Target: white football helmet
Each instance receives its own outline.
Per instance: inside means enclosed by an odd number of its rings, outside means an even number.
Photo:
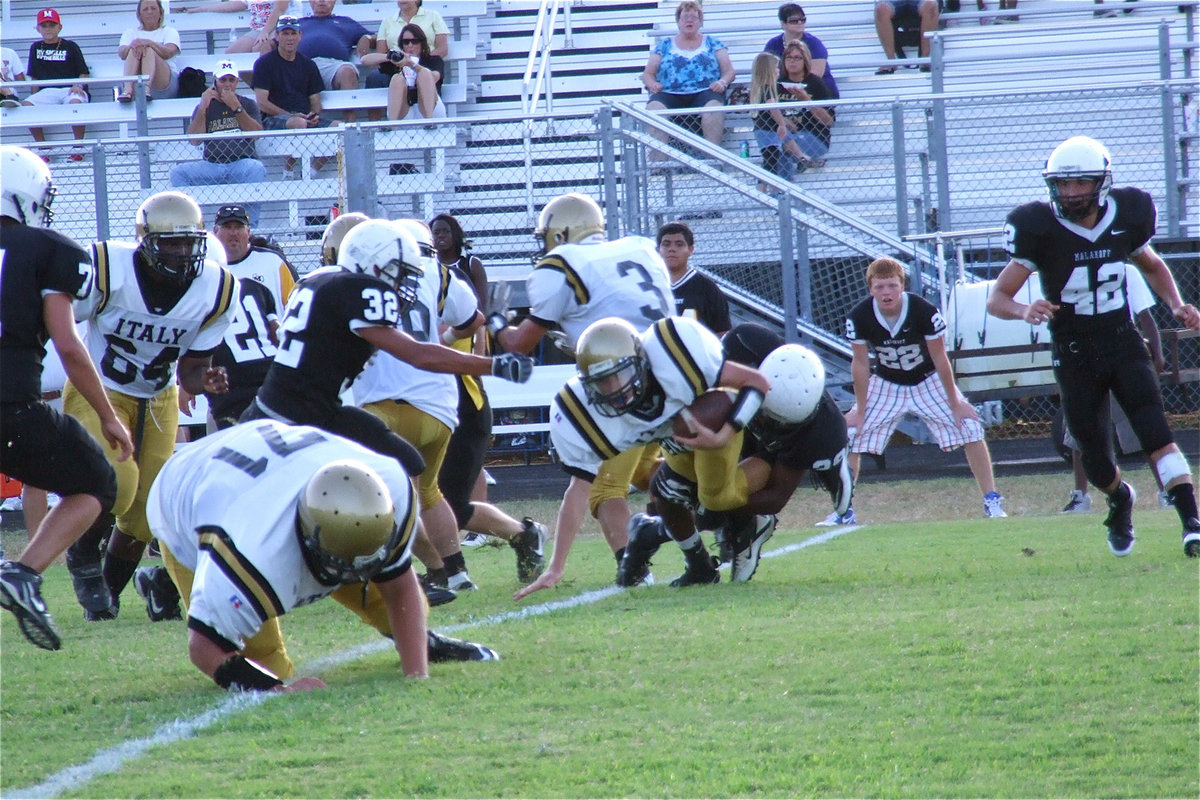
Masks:
[[[338,265],[345,270],[367,274],[381,279],[394,288],[406,308],[416,300],[418,282],[424,271],[418,244],[411,235],[385,220],[372,219],[354,226],[343,238],[338,255]]]
[[[431,228],[424,221],[414,219],[403,218],[401,219],[393,220],[393,224],[410,235],[416,240],[420,252],[423,258],[429,259],[431,264],[436,266],[436,252],[434,248]]]
[[[139,244],[138,249],[151,269],[164,277],[181,284],[188,284],[201,272],[207,251],[207,232],[199,205],[189,195],[174,191],[166,191],[152,195],[141,204],[136,214],[136,230]]]
[[[395,517],[407,518],[411,500],[408,496],[393,499],[386,484],[378,474],[364,463],[348,459],[326,464],[309,478],[299,498],[298,519],[307,562],[316,577],[326,584],[363,582],[378,573],[402,544],[404,533],[395,523]],[[397,501],[403,506],[397,510]]]
[[[587,397],[601,415],[611,417],[619,416],[638,404],[645,393],[648,364],[638,333],[631,324],[621,318],[609,317],[594,322],[581,333],[576,345],[576,357],[577,369]]]
[[[570,193],[558,196],[545,205],[540,214],[534,237],[538,245],[538,255],[544,254],[560,244],[580,242],[592,235],[605,232],[605,220],[602,210],[592,198],[580,193]]]
[[[790,425],[798,425],[810,420],[820,405],[825,385],[825,370],[821,361],[813,351],[799,344],[786,344],[770,352],[759,367],[759,371],[768,379],[770,386],[763,403],[761,412],[777,422]]]
[[[355,226],[370,219],[367,215],[360,212],[350,212],[338,216],[328,224],[323,234],[321,243],[322,261],[322,266],[331,266],[338,263],[338,254],[341,243],[347,232]]]
[[[53,214],[51,207],[56,193],[49,168],[41,158],[26,148],[5,144],[0,150],[0,215],[9,217],[28,226],[46,228],[50,226]]]
[[[1094,139],[1083,136],[1070,137],[1056,147],[1048,159],[1042,174],[1047,185],[1051,204],[1057,215],[1068,220],[1077,221],[1087,217],[1094,211],[1105,205],[1112,183],[1111,157],[1106,147]],[[1095,182],[1094,191],[1088,194],[1061,198],[1058,182],[1065,179],[1089,179]]]

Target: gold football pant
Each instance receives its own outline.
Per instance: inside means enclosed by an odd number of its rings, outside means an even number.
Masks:
[[[368,404],[362,407],[379,418],[395,433],[403,438],[419,451],[426,464],[425,470],[418,479],[420,507],[425,510],[434,507],[444,499],[437,479],[450,441],[452,430],[438,419],[408,403],[391,400],[386,400]]]

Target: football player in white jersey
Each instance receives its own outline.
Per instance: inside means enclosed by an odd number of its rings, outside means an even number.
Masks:
[[[453,429],[457,426],[458,391],[454,374],[427,372],[401,359],[375,356],[351,385],[355,402],[384,421],[388,427],[419,450],[427,469],[417,478],[423,527],[437,553],[415,552],[429,570],[428,580],[438,586],[445,586],[454,592],[476,588],[469,577],[457,535],[458,526],[451,508],[438,486],[438,476]],[[415,238],[421,251],[423,273],[418,279],[415,299],[400,316],[399,327],[415,339],[424,342],[439,340],[449,346],[459,339],[470,339],[483,322],[474,290],[437,261],[433,248],[431,231],[423,221],[404,219],[392,222]],[[516,536],[506,537],[517,553],[518,576],[523,584],[535,579],[542,570],[544,530],[531,525]]]
[[[417,508],[410,479],[397,461],[315,428],[259,419],[221,431],[190,445],[167,462],[151,489],[148,505],[150,523],[163,548],[163,560],[187,607],[189,655],[195,666],[224,688],[235,690],[285,690],[282,679],[293,677],[294,667],[282,640],[278,618],[288,611],[330,595],[394,641],[406,677],[425,678],[430,660],[494,660],[497,655],[486,647],[441,637],[427,630],[425,602],[411,565],[411,548]],[[301,678],[285,688],[308,689],[325,687],[318,678]]]
[[[551,406],[551,437],[557,454],[572,480],[588,481],[608,458],[647,444],[662,443],[669,455],[652,480],[650,492],[668,531],[683,551],[688,568],[672,586],[717,582],[719,575],[694,526],[692,512],[700,505],[717,512],[743,505],[748,487],[745,474],[737,469],[745,428],[761,406],[769,385],[761,373],[753,368],[725,360],[719,339],[698,322],[689,318],[670,317],[657,322],[640,335],[629,323],[617,318],[605,318],[587,327],[578,340],[578,372],[555,397]],[[715,387],[738,391],[726,422],[715,432],[693,420],[688,423],[696,435],[685,438],[673,437],[673,419],[701,395]],[[556,534],[556,547],[545,577],[518,593],[520,597],[559,581],[570,543]],[[645,581],[649,560],[630,561],[632,541],[618,571],[618,583],[629,587]]]
[[[507,301],[502,292],[494,292],[488,303],[488,326],[500,346],[507,351],[529,353],[553,326],[561,326],[564,346],[572,351],[580,334],[590,324],[607,316],[626,320],[639,332],[674,313],[675,305],[667,269],[652,239],[634,235],[606,242],[604,214],[594,200],[582,194],[566,194],[553,199],[543,208],[534,234],[542,255],[526,282],[531,314],[516,326],[507,326]],[[626,451],[591,474],[591,479],[573,478],[565,493],[556,521],[555,550],[563,549],[562,559],[581,526],[585,507],[596,517],[619,564],[623,554],[630,514],[627,498],[630,483],[645,488],[657,464],[658,446],[650,442],[643,448]],[[516,594],[517,600],[534,590],[553,585],[561,575],[561,563],[558,577],[549,573]]]
[[[179,192],[164,192],[150,196],[137,210],[137,244],[107,240],[94,245],[95,282],[89,295],[76,305],[76,320],[88,322],[86,343],[114,409],[131,432],[136,446],[135,457],[122,463],[109,458],[117,474],[118,492],[112,513],[117,519],[101,566],[101,542],[109,533],[113,518],[103,514],[68,552],[67,559],[78,599],[89,621],[116,618],[120,594],[131,578],[151,535],[145,519],[145,501],[151,483],[174,448],[179,413],[176,380],[190,394],[227,392],[226,371],[211,366],[211,356],[234,317],[238,290],[236,278],[206,255],[207,239],[200,209],[193,199]],[[64,390],[64,409],[98,437],[100,419],[70,382]]]

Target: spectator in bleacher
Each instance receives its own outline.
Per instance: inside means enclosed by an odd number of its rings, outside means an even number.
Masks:
[[[731,327],[728,302],[718,285],[712,280],[690,266],[689,261],[695,250],[694,234],[687,223],[676,221],[667,223],[660,227],[656,235],[657,249],[667,267],[675,302],[675,315],[695,319],[719,337],[723,336]]]
[[[124,62],[124,75],[149,75],[150,79],[148,86],[151,99],[172,97],[176,92],[178,77],[177,66],[173,60],[180,52],[180,36],[178,30],[165,24],[165,12],[161,0],[139,0],[137,14],[138,26],[126,29],[121,36],[117,54]],[[122,102],[133,102],[135,84],[127,83],[117,99]]]
[[[788,103],[829,99],[828,91],[819,77],[808,71],[811,57],[802,41],[793,41],[786,46],[784,63],[781,69],[777,58],[768,53],[760,53],[753,63],[750,96],[751,104],[781,103],[780,108],[753,112],[755,137],[763,154],[764,167],[787,180],[810,167],[823,167],[830,140],[830,128],[834,119],[829,109],[818,106],[789,110]]]
[[[302,34],[299,20],[292,16],[283,16],[278,19],[275,36],[276,49],[259,57],[254,64],[252,84],[262,116],[263,126],[265,130],[299,129],[331,126],[331,121],[322,119],[320,94],[324,87],[319,70],[313,60],[298,52]]]
[[[179,164],[170,169],[172,187],[202,185],[260,183],[266,181],[266,167],[257,157],[254,138],[223,138],[203,141],[203,159]],[[224,61],[214,71],[214,84],[203,92],[185,131],[190,135],[263,130],[262,118],[257,103],[250,95],[238,95],[239,78],[232,61]],[[258,207],[250,204],[250,220],[257,224]],[[201,144],[197,139],[192,144]]]
[[[449,30],[443,18],[437,11],[422,9],[423,0],[398,0],[398,16],[383,19],[376,35],[376,44],[378,52],[385,53],[391,49],[400,49],[401,32],[403,27],[410,24],[420,25],[430,45],[431,54],[445,59],[449,53]]]
[[[879,0],[875,6],[875,25],[877,34],[886,56],[890,60],[896,59],[896,31],[899,26],[909,30],[919,26],[920,37],[919,56],[923,58],[929,56],[929,41],[926,34],[937,29],[939,24],[939,6],[937,0]],[[896,66],[886,65],[876,71],[877,75],[894,74]],[[929,71],[928,65],[921,65],[921,71]]]
[[[647,110],[694,108],[721,106],[725,104],[725,94],[736,77],[727,48],[718,39],[699,33],[703,22],[703,12],[698,2],[685,0],[676,7],[675,15],[679,33],[673,37],[663,39],[654,48],[641,77],[650,95]],[[707,113],[701,115],[701,133],[709,141],[720,146],[724,133],[724,113]],[[650,160],[664,160],[665,155],[652,150]]]
[[[23,81],[27,79],[24,66],[15,50],[7,47],[0,47],[0,81],[7,82]],[[20,99],[15,89],[8,87],[0,87],[0,108],[11,108],[20,106]]]
[[[337,0],[310,0],[311,14],[300,19],[302,34],[299,52],[313,60],[319,69],[325,90],[347,90],[360,88],[358,66],[350,60],[355,53],[365,66],[376,66],[386,60],[386,56],[371,53],[372,37],[368,30],[352,17],[332,14]],[[356,121],[357,113],[351,109],[344,112],[345,121]]]
[[[782,33],[768,40],[764,47],[764,52],[772,53],[782,61],[785,45],[793,41],[801,41],[808,47],[812,62],[812,72],[821,77],[832,98],[840,98],[840,94],[828,63],[828,52],[821,40],[806,30],[806,16],[801,6],[794,3],[786,3],[779,7],[778,15],[783,29]]]
[[[293,0],[267,0],[263,2],[245,2],[241,0],[223,0],[198,6],[176,6],[175,13],[236,12],[250,10],[250,30],[229,44],[224,53],[244,53],[255,52],[261,54],[268,52],[273,47],[273,34],[279,17],[287,13]]]
[[[390,80],[388,91],[387,116],[388,120],[404,120],[415,107],[419,116],[426,119],[446,117],[446,110],[440,95],[444,62],[442,58],[431,54],[424,32],[419,25],[409,24],[404,27],[400,39],[402,51],[391,51],[388,56],[390,62],[397,70]]]
[[[87,86],[77,80],[89,76],[89,68],[79,47],[75,42],[60,37],[62,22],[59,13],[53,9],[48,8],[40,10],[37,17],[37,30],[43,39],[30,45],[26,75],[33,80],[72,79],[74,83],[45,87],[31,94],[22,105],[49,105],[89,103],[90,97]],[[46,141],[43,129],[35,127],[30,129],[31,136],[38,142]],[[78,140],[85,137],[85,125],[72,126],[74,138]],[[69,155],[72,160],[81,161],[83,156],[78,147]]]

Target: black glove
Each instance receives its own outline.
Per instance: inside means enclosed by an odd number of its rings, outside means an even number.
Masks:
[[[516,383],[525,383],[531,378],[534,361],[531,357],[524,355],[507,353],[492,357],[492,375]]]

